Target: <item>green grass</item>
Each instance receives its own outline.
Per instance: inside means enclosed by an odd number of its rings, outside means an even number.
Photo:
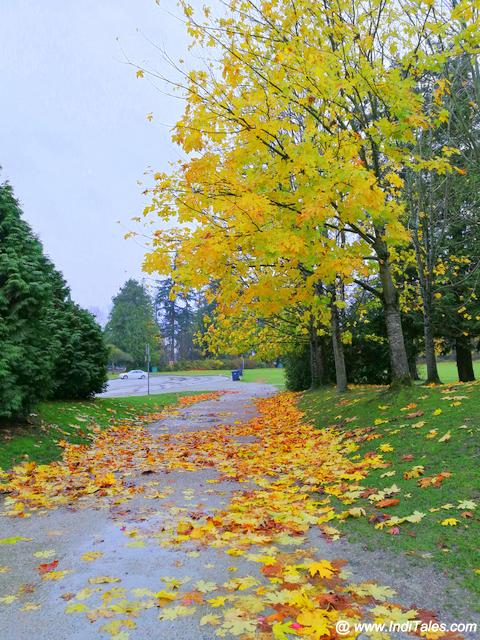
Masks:
[[[242,379],[243,382],[253,382],[265,384],[271,384],[276,386],[280,389],[285,388],[285,373],[283,368],[261,368],[257,369],[245,369]]]
[[[283,389],[285,385],[283,368],[259,368],[257,369],[245,369],[242,379],[243,382],[251,382],[271,384]],[[222,375],[231,378],[231,370],[190,370],[188,371],[162,372],[158,375],[161,375],[198,376],[203,376]]]
[[[142,416],[160,411],[166,405],[175,403],[180,395],[188,395],[184,393],[166,393],[157,395],[116,398],[99,398],[90,401],[74,402],[53,401],[41,403],[31,418],[32,424],[0,426],[0,468],[6,469],[23,460],[31,460],[40,463],[47,463],[60,458],[63,449],[57,444],[61,439],[74,443],[88,443],[92,435],[92,428],[97,425],[104,429],[118,420],[142,421]]]
[[[185,377],[198,376],[204,376],[221,375],[230,377],[231,373],[231,370],[186,370],[184,371],[164,371],[154,375],[163,375],[174,376],[176,375]]]
[[[459,577],[465,585],[480,596],[480,575],[474,572],[480,568],[479,546],[480,534],[480,384],[473,383],[436,387],[417,386],[394,393],[378,387],[355,388],[339,398],[332,389],[305,393],[300,402],[301,407],[318,427],[333,425],[345,432],[358,443],[359,449],[354,455],[378,452],[380,445],[389,443],[394,450],[383,453],[387,468],[372,471],[362,486],[377,490],[397,485],[401,491],[391,496],[401,500],[397,506],[380,509],[365,497],[357,499],[353,505],[365,508],[367,517],[345,519],[339,526],[350,538],[361,542],[371,549],[380,547],[402,552],[415,557],[418,563],[435,561],[450,577]],[[375,514],[386,513],[401,517],[412,514],[415,510],[426,515],[418,524],[399,524],[399,535],[390,535],[388,528],[377,530],[367,519]],[[418,482],[421,478],[432,477],[442,472],[450,472],[452,476],[444,479],[439,487],[420,488]],[[424,474],[419,478],[404,479],[404,473],[418,465],[424,466]],[[442,526],[441,522],[448,518],[455,518],[460,522],[455,526]],[[457,507],[460,501],[474,501],[478,506]],[[449,432],[452,436],[443,442],[438,441]],[[376,418],[387,421],[375,426]],[[407,417],[420,411],[423,415]],[[439,408],[443,412],[434,415]],[[372,429],[366,433],[363,428]]]
[[[458,374],[456,364],[454,361],[445,361],[437,363],[440,378],[443,383],[449,383],[458,381]],[[473,361],[475,376],[480,379],[480,361]],[[426,367],[423,363],[418,366],[418,371],[421,378],[424,379],[426,376]]]

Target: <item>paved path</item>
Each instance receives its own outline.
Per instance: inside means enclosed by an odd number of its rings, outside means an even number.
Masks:
[[[211,512],[227,503],[233,492],[247,487],[233,482],[208,484],[218,473],[209,471],[158,473],[131,473],[131,485],[143,484],[146,493],[122,502],[111,498],[81,499],[68,507],[37,513],[27,519],[0,517],[0,538],[19,535],[33,539],[10,546],[0,546],[0,565],[9,565],[13,570],[0,575],[0,597],[16,594],[16,601],[0,604],[0,639],[5,640],[93,640],[110,637],[105,633],[99,633],[99,627],[111,621],[102,617],[89,621],[85,612],[65,613],[68,604],[85,605],[88,611],[103,606],[142,598],[138,590],[147,589],[156,592],[168,588],[164,581],[165,577],[181,579],[188,575],[193,583],[199,579],[221,583],[239,576],[252,574],[252,563],[226,554],[223,550],[193,546],[171,548],[161,546],[161,531],[167,527],[174,511]],[[331,559],[340,557],[348,560],[354,581],[374,580],[393,587],[398,591],[397,602],[441,611],[443,620],[472,620],[465,595],[429,566],[419,568],[412,560],[385,552],[367,552],[361,547],[342,540],[330,544],[312,530],[307,544],[316,546],[320,557]],[[250,384],[235,387],[239,393],[223,395],[219,400],[195,404],[151,426],[154,433],[174,433],[185,430],[212,429],[220,422],[226,424],[247,420],[255,414],[252,398],[274,393],[272,386]],[[142,611],[134,618],[137,628],[129,632],[131,640],[213,640],[217,637],[212,626],[200,626],[201,606],[197,614],[170,621],[159,621],[157,606]],[[38,562],[49,562],[34,557],[34,552],[55,549],[55,558],[59,560],[58,569],[73,569],[72,573],[58,581],[41,581],[36,570]],[[118,583],[92,586],[88,579],[99,576],[113,576],[119,579]],[[83,562],[79,559],[85,552],[101,551],[104,555],[93,562]],[[144,534],[149,542],[146,546],[136,546],[136,540]],[[93,592],[84,592],[85,600],[78,599],[78,593],[87,588]],[[116,588],[126,589],[123,601]],[[24,607],[28,601],[40,609]],[[395,640],[405,637],[397,633]],[[122,617],[131,618],[131,611]]]
[[[208,391],[225,390],[238,390],[255,383],[232,382],[231,378],[220,375],[188,376],[172,375],[159,375],[150,377],[150,393],[157,393],[210,390]],[[113,379],[108,382],[107,390],[98,397],[117,397],[139,395],[147,395],[147,380],[129,380]]]

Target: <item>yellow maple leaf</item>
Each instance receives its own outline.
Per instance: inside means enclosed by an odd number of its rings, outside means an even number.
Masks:
[[[345,517],[351,516],[356,518],[365,516],[366,512],[364,508],[360,507],[354,507],[345,512]]]
[[[55,556],[56,552],[53,548],[48,550],[40,551],[35,552],[33,555],[38,558],[47,559]]]
[[[373,615],[375,616],[375,622],[382,623],[388,622],[401,623],[416,619],[418,615],[417,611],[412,609],[404,612],[400,607],[391,605],[386,606],[384,605],[378,605],[371,610]]]
[[[141,548],[145,547],[145,542],[142,540],[136,540],[128,542],[123,546],[130,548]]]
[[[225,630],[234,635],[239,636],[245,634],[254,634],[257,629],[257,620],[248,618],[242,610],[235,608],[231,608],[224,612],[224,621],[221,630]]]
[[[227,597],[223,596],[217,596],[217,597],[209,599],[208,602],[212,607],[216,608],[224,606],[227,600]]]
[[[65,613],[69,614],[73,613],[77,613],[84,612],[88,610],[88,608],[85,604],[81,603],[69,603],[65,609]]]
[[[195,583],[195,588],[202,593],[208,593],[217,590],[217,584],[214,582],[210,582],[202,580],[200,580]]]
[[[392,589],[388,587],[379,585],[374,583],[362,583],[356,584],[348,585],[347,590],[356,594],[362,597],[368,596],[372,596],[375,600],[380,601],[384,601],[391,598],[395,596],[396,592]]]
[[[159,605],[162,606],[172,601],[177,597],[176,593],[163,590],[160,590],[154,594],[155,598],[157,598],[158,602]]]
[[[122,628],[132,629],[136,628],[136,624],[134,621],[127,619],[121,620],[114,620],[102,626],[100,630],[113,636],[119,633]]]
[[[411,424],[411,428],[415,429],[423,427],[426,423],[425,421],[418,421],[418,422]]]
[[[408,479],[417,478],[424,474],[425,468],[423,465],[415,465],[411,470],[404,472],[403,477],[404,475],[404,479]]]
[[[116,484],[116,479],[115,475],[111,472],[108,472],[107,474],[101,475],[95,477],[95,483],[97,486],[104,487],[108,487],[112,486]]]
[[[63,579],[66,575],[73,573],[73,570],[61,570],[57,571],[48,571],[42,575],[42,580],[47,581],[51,581]]]
[[[99,551],[90,551],[92,552],[87,552],[82,555],[81,558],[84,561],[90,562],[103,556],[103,553]]]
[[[207,614],[203,616],[202,616],[200,620],[200,625],[203,626],[207,624],[214,625],[219,625],[221,620],[220,616],[213,614]]]
[[[383,452],[390,452],[394,451],[394,449],[392,445],[388,443],[387,443],[379,445],[379,449]]]
[[[315,561],[307,565],[308,570],[311,576],[319,575],[322,578],[330,578],[335,572],[334,568],[329,561],[325,560]]]
[[[171,607],[164,610],[158,617],[161,620],[174,620],[178,617],[181,617],[191,615],[196,612],[196,607],[193,606],[191,607],[180,605],[175,607]]]
[[[0,539],[0,545],[7,545],[16,544],[21,541],[30,541],[33,539],[22,536],[14,536],[6,538]]]
[[[460,522],[458,519],[454,518],[445,518],[440,524],[443,526],[455,526]]]
[[[329,614],[326,610],[318,609],[313,611],[307,611],[303,612],[297,616],[297,622],[307,629],[310,638],[311,637],[319,640],[322,638],[330,636],[331,622]]]
[[[390,172],[385,175],[386,180],[387,180],[393,185],[397,188],[401,189],[403,187],[404,183],[403,179],[397,174],[393,172]]]
[[[102,584],[120,582],[120,578],[116,577],[106,576],[97,576],[99,577],[95,577],[89,578],[89,583],[92,584]]]
[[[21,607],[20,611],[26,612],[40,609],[40,604],[35,603],[31,602],[27,602]]]

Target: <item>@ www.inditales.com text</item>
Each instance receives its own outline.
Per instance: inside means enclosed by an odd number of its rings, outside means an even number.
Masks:
[[[440,633],[453,632],[467,633],[475,633],[478,627],[477,623],[471,622],[456,622],[449,624],[432,621],[410,620],[402,622],[395,622],[393,621],[381,623],[373,622],[354,622],[347,620],[339,620],[336,624],[336,630],[339,635],[348,635],[352,633],[366,633],[370,632],[387,633]]]

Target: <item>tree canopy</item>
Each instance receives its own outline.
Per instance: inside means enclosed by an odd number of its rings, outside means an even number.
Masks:
[[[146,367],[146,344],[150,346],[152,364],[157,363],[160,356],[160,338],[158,328],[155,321],[152,302],[143,284],[133,279],[128,279],[119,292],[113,299],[113,305],[105,331],[108,342],[114,345],[131,356],[132,360],[132,367]]]
[[[205,338],[211,349],[242,351],[247,343],[268,350],[276,345],[271,335],[289,337],[331,335],[339,391],[347,386],[343,346],[352,336],[343,328],[341,312],[357,287],[376,297],[383,309],[391,379],[395,384],[410,383],[411,373],[402,320],[413,285],[401,279],[402,262],[410,265],[413,251],[406,178],[418,193],[420,181],[451,181],[468,173],[461,161],[463,141],[438,134],[452,121],[451,68],[464,68],[464,78],[475,84],[477,42],[472,34],[478,25],[478,11],[467,1],[448,5],[424,0],[355,2],[266,1],[228,0],[218,17],[207,7],[199,14],[186,2],[181,2],[193,45],[205,52],[205,68],[185,71],[177,84],[187,103],[172,137],[187,155],[170,173],[157,173],[145,215],[156,214],[170,223],[156,230],[145,264],[146,270],[172,276],[178,290],[216,286],[210,297],[216,304],[215,318]],[[465,193],[454,204],[464,223]],[[436,138],[425,153],[425,140]]]

